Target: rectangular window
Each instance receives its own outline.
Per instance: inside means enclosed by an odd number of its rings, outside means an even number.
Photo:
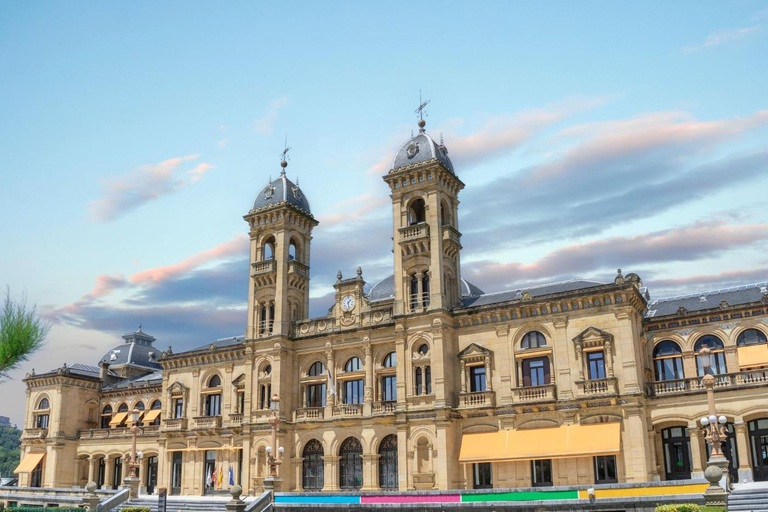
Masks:
[[[604,351],[596,351],[587,353],[588,371],[589,380],[605,379],[605,370]]]
[[[183,399],[179,398],[178,398],[174,400],[174,418],[182,418],[184,417],[183,406]]]
[[[238,392],[237,397],[238,408],[237,412],[241,414],[245,413],[245,393],[243,392]]]
[[[118,489],[122,483],[121,473],[122,471],[122,457],[117,457],[114,461],[114,471],[113,476],[112,489]]]
[[[415,371],[415,395],[418,395],[417,396],[422,394],[422,372],[423,372],[422,368],[416,368]]]
[[[523,362],[523,385],[526,387],[533,387],[542,386],[550,384],[550,374],[549,361],[548,357],[538,357],[540,358],[525,359]]]
[[[486,371],[484,366],[471,366],[470,369],[470,392],[481,392],[486,391]]]
[[[260,385],[260,398],[259,405],[262,410],[271,408],[271,384]]]
[[[604,483],[617,483],[616,464],[615,456],[599,456],[594,457],[595,479],[595,483],[599,484]]]
[[[534,487],[545,486],[553,486],[552,477],[552,462],[549,458],[544,460],[535,460],[531,461],[532,475],[532,483]]]
[[[206,416],[219,416],[221,413],[221,394],[211,394],[206,396],[206,400],[205,413]]]
[[[47,414],[42,414],[37,416],[36,421],[36,427],[39,428],[48,428],[49,420],[49,415]]]
[[[343,404],[362,404],[364,397],[364,380],[362,379],[344,381],[344,389]]]
[[[105,458],[101,457],[103,458],[98,459],[97,485],[98,489],[102,489],[105,483],[106,466],[105,462]]]
[[[182,471],[183,467],[182,462],[183,453],[179,451],[174,451],[172,458],[172,475],[171,486],[172,488],[171,493],[175,495],[179,495],[181,491],[182,481]]]
[[[425,388],[427,396],[432,394],[431,379],[431,368],[432,367],[428,366],[425,369]]]
[[[388,401],[393,402],[397,400],[396,376],[387,376],[382,378],[382,401]]]
[[[475,463],[473,466],[473,489],[487,489],[493,487],[492,480],[492,468],[491,463]]]
[[[306,407],[324,407],[326,404],[326,384],[313,384],[306,387]]]

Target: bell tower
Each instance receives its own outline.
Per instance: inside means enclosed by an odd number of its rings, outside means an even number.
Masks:
[[[250,268],[246,340],[274,336],[290,336],[291,321],[307,318],[309,310],[309,272],[311,231],[318,223],[311,214],[309,203],[300,188],[286,177],[286,155],[289,147],[282,154],[280,178],[270,182],[257,194],[252,208],[244,218],[248,223],[250,238]]]
[[[460,256],[461,247],[458,226],[458,193],[465,185],[456,175],[442,139],[438,145],[425,131],[425,122],[422,117],[418,122],[419,133],[403,144],[394,157],[392,168],[382,179],[390,186],[393,211],[393,226],[395,281],[394,314],[399,315],[442,309],[451,309],[459,304],[461,295]]]

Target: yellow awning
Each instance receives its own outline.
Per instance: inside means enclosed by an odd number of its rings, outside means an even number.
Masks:
[[[214,447],[192,448],[172,448],[165,450],[168,452],[186,452],[209,451],[226,451],[243,450],[243,446],[227,446],[225,447]]]
[[[459,460],[462,463],[567,458],[593,456],[620,453],[620,422],[585,425],[575,425],[525,430],[503,430],[495,433],[463,434]]]
[[[161,410],[150,410],[145,413],[142,420],[146,426],[146,424],[148,424],[152,423],[156,418],[160,416],[161,412]]]
[[[117,413],[112,419],[109,424],[111,426],[116,427],[122,424],[125,420],[129,413],[128,412],[125,412],[121,413]]]
[[[764,344],[757,344],[759,345],[740,346],[737,350],[739,365],[740,368],[745,368],[765,366],[768,365],[768,345]]]
[[[16,473],[29,473],[33,471],[43,458],[45,455],[44,451],[43,453],[27,453],[23,458],[20,463],[13,472]]]

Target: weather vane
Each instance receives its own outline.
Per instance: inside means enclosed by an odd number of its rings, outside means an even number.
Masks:
[[[285,168],[287,167],[288,153],[291,149],[292,148],[287,146],[287,136],[286,134],[285,141],[284,149],[281,153],[281,166],[283,169],[282,173],[285,173]]]
[[[420,133],[424,133],[425,120],[424,122],[423,116],[425,107],[430,103],[430,100],[422,101],[422,93],[420,89],[420,99],[419,97],[420,104],[418,108],[414,111],[419,115],[419,120],[418,124],[420,128]]]

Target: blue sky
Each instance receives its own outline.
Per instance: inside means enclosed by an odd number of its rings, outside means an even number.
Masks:
[[[350,276],[360,264],[369,283],[391,272],[389,197],[381,177],[396,150],[415,128],[419,89],[430,101],[426,130],[437,139],[442,132],[459,176],[468,185],[460,197],[463,275],[488,292],[580,276],[607,279],[618,269],[639,272],[655,297],[768,280],[766,191],[768,116],[768,1],[631,3],[517,2],[368,3],[186,2],[3,2],[0,6],[0,157],[2,166],[0,280],[17,297],[23,290],[55,324],[46,347],[0,387],[13,397],[4,413],[21,423],[24,372],[52,369],[65,362],[93,363],[141,321],[164,348],[185,349],[244,331],[247,272],[244,214],[271,174],[275,178],[286,133],[292,148],[288,176],[298,178],[320,224],[314,234],[312,253],[312,313],[323,314],[337,269]]]

